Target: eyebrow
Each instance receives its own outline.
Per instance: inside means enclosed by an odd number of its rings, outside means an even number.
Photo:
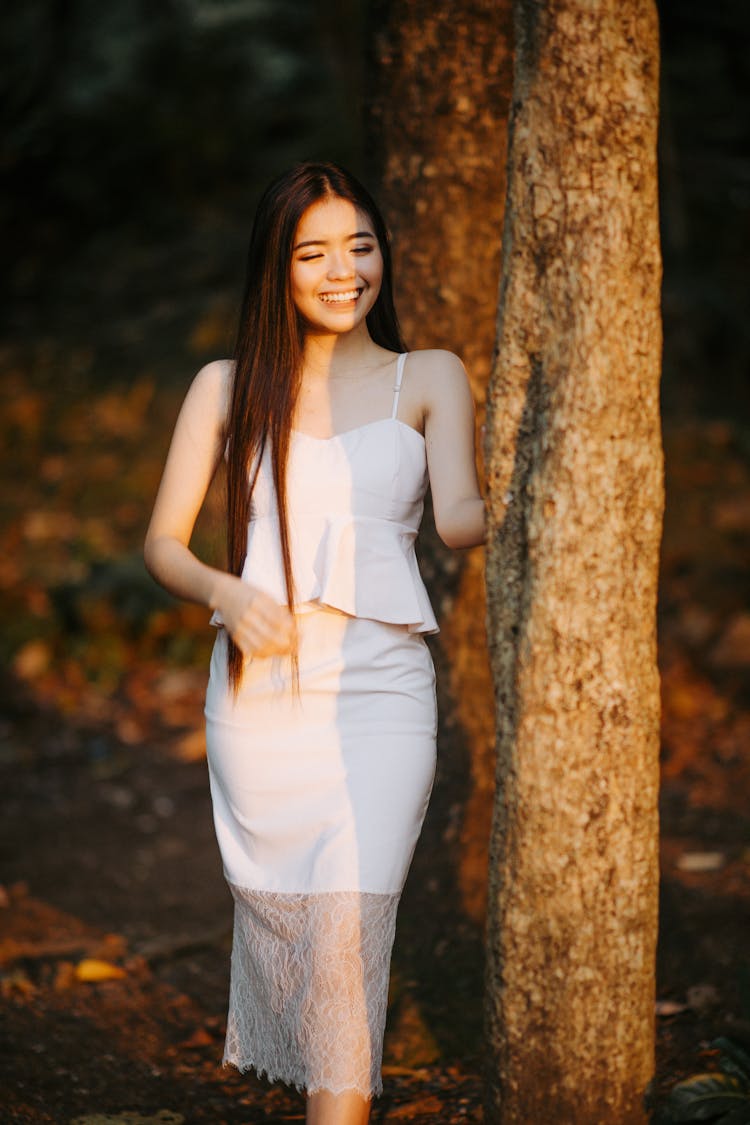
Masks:
[[[309,240],[298,243],[293,247],[294,251],[304,247],[316,245],[327,245],[327,240],[319,239],[321,240]],[[347,237],[347,240],[353,240],[365,238],[369,238],[375,240],[376,236],[371,231],[359,231]]]

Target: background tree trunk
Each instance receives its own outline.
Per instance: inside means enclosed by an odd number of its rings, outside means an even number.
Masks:
[[[371,174],[393,235],[398,310],[409,348],[445,347],[464,359],[482,416],[494,342],[500,261],[499,236],[505,190],[506,128],[511,81],[511,0],[373,0],[369,9],[369,127]],[[443,734],[457,733],[466,746],[471,776],[467,800],[460,811],[458,872],[462,905],[476,922],[483,922],[486,902],[486,861],[494,777],[494,722],[491,685],[484,630],[483,550],[449,555],[427,523],[422,541],[422,566],[442,624],[438,656],[441,718]],[[465,769],[467,764],[453,755],[453,765]]]
[[[658,29],[653,0],[516,0],[516,54],[497,360],[490,391],[487,451],[490,522],[488,577],[490,644],[498,722],[498,791],[492,836],[486,1015],[492,1058],[487,1120],[504,1125],[643,1123],[643,1096],[653,1072],[653,1015],[657,888],[658,687],[655,641],[655,602],[662,505],[662,463],[658,415],[660,332],[656,164]]]

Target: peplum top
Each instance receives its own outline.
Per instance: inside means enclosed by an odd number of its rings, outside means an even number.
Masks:
[[[411,633],[437,633],[439,629],[415,556],[415,541],[421,521],[428,482],[425,441],[419,432],[396,418],[397,394],[392,416],[370,422],[327,438],[317,438],[298,430],[292,432],[287,473],[287,500],[291,559],[295,590],[294,609],[298,614],[322,604],[350,615],[407,626]],[[264,451],[253,494],[252,514],[248,527],[247,552],[241,576],[281,604],[287,604],[270,451]],[[398,365],[396,392],[400,389],[404,355]],[[210,623],[221,626],[221,616],[215,612]]]

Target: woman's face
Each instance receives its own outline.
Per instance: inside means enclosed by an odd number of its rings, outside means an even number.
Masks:
[[[311,205],[301,218],[294,239],[290,274],[292,298],[309,331],[320,333],[348,333],[363,322],[377,300],[382,280],[383,264],[381,252],[371,221],[349,201],[333,196]]]

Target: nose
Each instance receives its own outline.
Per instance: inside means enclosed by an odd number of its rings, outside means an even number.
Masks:
[[[332,250],[329,260],[328,269],[328,276],[331,280],[348,278],[352,276],[354,272],[352,264],[346,252],[342,250]]]

